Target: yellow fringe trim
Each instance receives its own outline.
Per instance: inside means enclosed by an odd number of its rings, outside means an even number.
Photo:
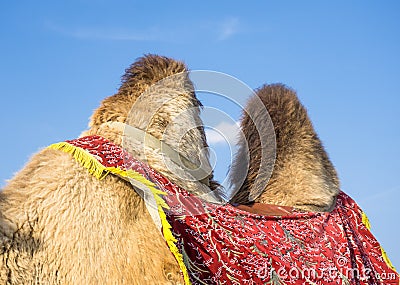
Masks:
[[[395,267],[394,266],[391,262],[387,255],[387,254],[383,248],[382,249],[382,245],[380,248],[381,250],[382,256],[384,260],[389,267],[396,272],[397,272]]]
[[[371,230],[371,225],[369,220],[367,216],[363,211],[362,213],[362,222],[368,230]]]
[[[173,235],[171,230],[171,226],[167,220],[166,215],[163,209],[169,209],[169,207],[162,198],[162,195],[166,195],[166,193],[156,188],[155,184],[145,178],[140,174],[133,170],[124,170],[114,167],[106,167],[99,162],[96,158],[87,151],[81,148],[72,145],[66,142],[51,144],[48,148],[62,151],[71,154],[75,160],[81,164],[85,168],[93,175],[100,180],[107,176],[110,173],[119,176],[124,179],[134,179],[149,188],[154,196],[158,208],[158,212],[161,220],[163,235],[172,253],[175,257],[183,273],[185,284],[191,285],[186,266],[183,260],[183,256],[179,251],[176,245],[177,241]]]
[[[388,257],[386,252],[385,251],[382,247],[380,247],[381,251],[382,257],[386,263],[392,270],[396,271],[395,267],[393,265]],[[368,230],[371,230],[371,225],[369,220],[367,216],[363,211],[362,213],[362,222]]]
[[[109,173],[105,172],[106,167],[104,166],[87,151],[81,148],[76,147],[66,142],[59,143],[53,144],[47,148],[59,150],[63,151],[72,155],[75,160],[79,162],[82,166],[88,170],[90,174],[94,175],[98,179],[102,179]]]

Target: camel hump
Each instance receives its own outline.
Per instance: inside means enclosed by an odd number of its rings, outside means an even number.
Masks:
[[[255,201],[263,203],[297,207],[301,209],[321,211],[331,210],[334,204],[336,195],[339,191],[339,180],[336,172],[314,128],[305,108],[301,103],[295,91],[282,84],[269,84],[256,90],[256,94],[249,100],[243,117],[241,121],[241,128],[248,144],[249,168],[244,183],[232,201],[236,203],[245,203],[247,198],[255,196],[251,193],[261,193]],[[255,179],[263,174],[260,168],[263,152],[261,139],[272,139],[262,133],[266,125],[272,122],[275,135],[276,147],[276,156],[271,177],[267,179]],[[240,162],[236,160],[231,169],[235,170]],[[266,110],[271,120],[261,115]],[[244,157],[242,153],[237,153],[236,158]],[[239,148],[239,152],[245,149]]]
[[[125,73],[122,77],[122,84],[119,90],[119,94],[120,92],[127,91],[133,87],[139,87],[146,88],[156,83],[161,80],[173,75],[185,72],[187,71],[187,68],[183,62],[179,61],[163,56],[153,54],[149,54],[139,58],[129,67],[125,71]]]

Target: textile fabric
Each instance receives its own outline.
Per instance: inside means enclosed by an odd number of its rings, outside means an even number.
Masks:
[[[139,161],[118,146],[98,136],[91,136],[65,142],[75,148],[83,149],[90,157],[109,169],[116,168],[121,172],[134,171],[152,183],[159,191],[154,193],[160,211],[160,217],[164,222],[162,227],[170,227],[168,231],[163,231],[164,237],[175,245],[180,255],[175,254],[181,266],[187,284],[395,284],[399,284],[399,276],[395,271],[379,243],[370,231],[366,216],[356,202],[343,192],[338,195],[336,206],[332,212],[326,213],[291,211],[279,216],[254,214],[240,209],[229,204],[221,205],[208,203],[182,189],[145,164]],[[95,174],[96,163],[85,166]],[[99,179],[108,173],[98,175]]]

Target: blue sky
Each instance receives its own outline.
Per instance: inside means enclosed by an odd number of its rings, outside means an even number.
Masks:
[[[137,58],[147,53],[156,53],[185,61],[190,68],[220,71],[240,79],[254,89],[265,83],[282,82],[295,89],[308,110],[315,127],[339,174],[343,190],[352,196],[364,209],[372,222],[373,232],[386,250],[395,266],[400,267],[400,248],[397,241],[400,234],[398,205],[400,201],[399,163],[400,159],[400,135],[399,116],[400,92],[398,87],[400,76],[400,4],[396,1],[261,1],[257,3],[225,1],[203,1],[198,5],[186,1],[164,2],[134,1],[31,1],[2,1],[0,5],[1,102],[0,123],[3,134],[0,144],[0,156],[3,160],[0,175],[1,185],[23,166],[30,156],[39,149],[55,142],[77,137],[87,126],[89,116],[102,99],[115,93],[125,68]],[[222,144],[213,143],[220,166],[216,175],[222,179],[226,170],[226,155],[217,156]],[[212,99],[205,96],[202,100],[205,105],[214,104]],[[231,109],[232,117],[237,119],[240,111]]]

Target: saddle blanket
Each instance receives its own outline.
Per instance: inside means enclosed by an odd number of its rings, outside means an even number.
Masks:
[[[179,187],[145,164],[134,158],[120,147],[99,136],[89,136],[52,145],[50,148],[62,150],[69,153],[100,180],[110,172],[123,178],[135,179],[146,185],[154,194],[162,224],[162,233],[169,247],[180,265],[186,284],[340,284],[399,284],[399,277],[377,240],[370,231],[367,217],[354,200],[343,192],[338,195],[336,207],[329,213],[290,211],[283,215],[264,215],[251,213],[229,204],[220,205],[207,202]]]

